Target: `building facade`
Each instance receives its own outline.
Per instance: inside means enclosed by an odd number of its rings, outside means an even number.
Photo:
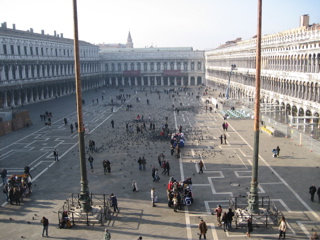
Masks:
[[[297,127],[314,136],[315,131],[319,133],[320,94],[320,24],[308,25],[308,15],[301,16],[301,26],[298,28],[263,36],[261,44],[261,102],[269,106],[269,111],[281,122],[287,121],[292,125]],[[241,99],[244,101],[253,101],[255,94],[255,72],[256,50],[256,38],[243,41],[230,41],[226,44],[218,48],[205,53],[206,61],[206,79],[208,84],[220,87],[225,90],[228,88],[230,98]],[[236,69],[231,71],[231,65],[236,65]]]
[[[103,71],[107,84],[114,86],[191,86],[200,85],[205,83],[205,72],[204,51],[195,51],[191,48],[152,48],[129,48],[118,50],[120,49],[105,49],[100,52]]]
[[[63,38],[63,34],[46,35],[42,29],[41,34],[33,32],[33,28],[28,31],[16,30],[14,24],[12,29],[8,28],[6,23],[2,23],[0,30],[0,108],[11,108],[16,106],[58,97],[75,92],[74,55],[74,44],[72,39],[67,39]],[[80,40],[81,79],[84,90],[93,88],[104,84],[103,78],[101,72],[101,66],[99,52],[99,47]]]

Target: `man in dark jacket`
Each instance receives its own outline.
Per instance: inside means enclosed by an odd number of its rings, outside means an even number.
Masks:
[[[229,210],[226,217],[227,217],[227,229],[229,232],[232,227],[231,224],[232,226],[232,222],[234,214],[232,211],[232,209],[229,209]]]
[[[311,201],[314,201],[314,196],[317,190],[314,184],[309,188],[309,192],[311,195]]]

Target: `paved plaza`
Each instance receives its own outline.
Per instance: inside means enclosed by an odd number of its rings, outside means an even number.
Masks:
[[[201,218],[208,224],[207,239],[247,239],[244,228],[233,229],[227,232],[217,225],[216,215],[211,215],[217,205],[221,205],[224,212],[228,209],[230,197],[247,196],[250,188],[253,148],[253,120],[227,120],[229,127],[225,133],[222,129],[223,117],[219,111],[205,112],[203,101],[197,99],[198,88],[191,88],[188,95],[182,92],[173,99],[171,95],[163,92],[163,88],[158,88],[161,92],[159,97],[157,93],[150,93],[149,86],[146,91],[134,88],[126,88],[121,92],[115,88],[103,88],[83,93],[83,115],[86,130],[85,143],[87,149],[89,140],[94,140],[99,151],[92,154],[94,159],[92,172],[87,160],[87,171],[90,191],[94,194],[116,194],[120,213],[112,213],[111,220],[107,220],[104,224],[76,225],[69,229],[58,229],[58,212],[71,193],[80,193],[80,172],[77,131],[71,133],[69,124],[77,121],[75,99],[75,94],[26,106],[22,108],[29,110],[33,124],[29,127],[0,137],[0,168],[8,169],[9,175],[23,173],[24,166],[30,165],[33,179],[33,192],[19,205],[9,205],[3,193],[1,198],[0,221],[0,239],[41,239],[42,227],[40,221],[43,215],[49,219],[49,238],[60,239],[102,239],[105,227],[109,229],[113,239],[137,239],[140,235],[144,239],[198,239],[198,224]],[[316,195],[314,203],[310,201],[309,187],[313,184],[320,185],[319,164],[319,156],[287,138],[275,138],[260,132],[260,151],[258,182],[259,196],[269,196],[288,221],[287,239],[309,239],[312,231],[318,231],[320,223],[320,204]],[[154,138],[148,124],[142,134],[137,134],[134,121],[138,114],[146,119],[150,116],[158,133],[168,118],[169,129],[175,130],[180,124],[184,131],[194,132],[193,136],[187,139],[180,159],[170,155],[170,142]],[[166,186],[171,175],[179,181],[191,177],[194,202],[176,213],[167,205]],[[276,226],[269,228],[254,228],[251,239],[278,239],[278,230]],[[162,175],[157,157],[162,152],[171,165],[170,175]],[[40,117],[46,110],[53,113],[51,129],[47,129]],[[125,104],[118,101],[112,113],[110,103],[120,94],[131,94]],[[159,168],[160,182],[153,182],[151,174],[152,165]],[[109,159],[111,163],[111,173],[104,174],[102,164],[103,159]],[[159,199],[156,207],[152,207],[150,193],[153,186]],[[144,156],[147,160],[146,170],[139,170],[137,159]],[[281,149],[280,158],[273,158],[271,150],[279,145]],[[204,160],[204,174],[199,174],[198,161]],[[54,161],[53,151],[57,147],[61,161]],[[226,144],[221,144],[219,136],[224,133],[228,136]],[[134,132],[129,134],[126,130],[126,123],[134,125]],[[131,186],[133,180],[137,181],[139,192],[133,192]],[[215,96],[219,93],[209,90],[209,96]],[[172,110],[172,105],[182,109],[178,112]],[[126,104],[132,104],[132,110],[127,111]],[[65,125],[62,118],[67,118],[69,123]],[[113,129],[111,125],[112,120],[116,123]]]

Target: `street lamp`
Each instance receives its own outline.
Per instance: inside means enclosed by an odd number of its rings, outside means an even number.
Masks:
[[[229,76],[228,85],[226,91],[226,99],[229,99],[229,94],[230,82],[233,69],[234,70],[236,70],[236,65],[234,64],[231,65],[231,70]]]

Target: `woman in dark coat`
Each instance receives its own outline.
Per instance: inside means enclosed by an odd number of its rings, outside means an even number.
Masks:
[[[246,234],[249,238],[250,236],[250,234],[253,230],[252,224],[252,220],[250,217],[247,221],[247,230]]]

